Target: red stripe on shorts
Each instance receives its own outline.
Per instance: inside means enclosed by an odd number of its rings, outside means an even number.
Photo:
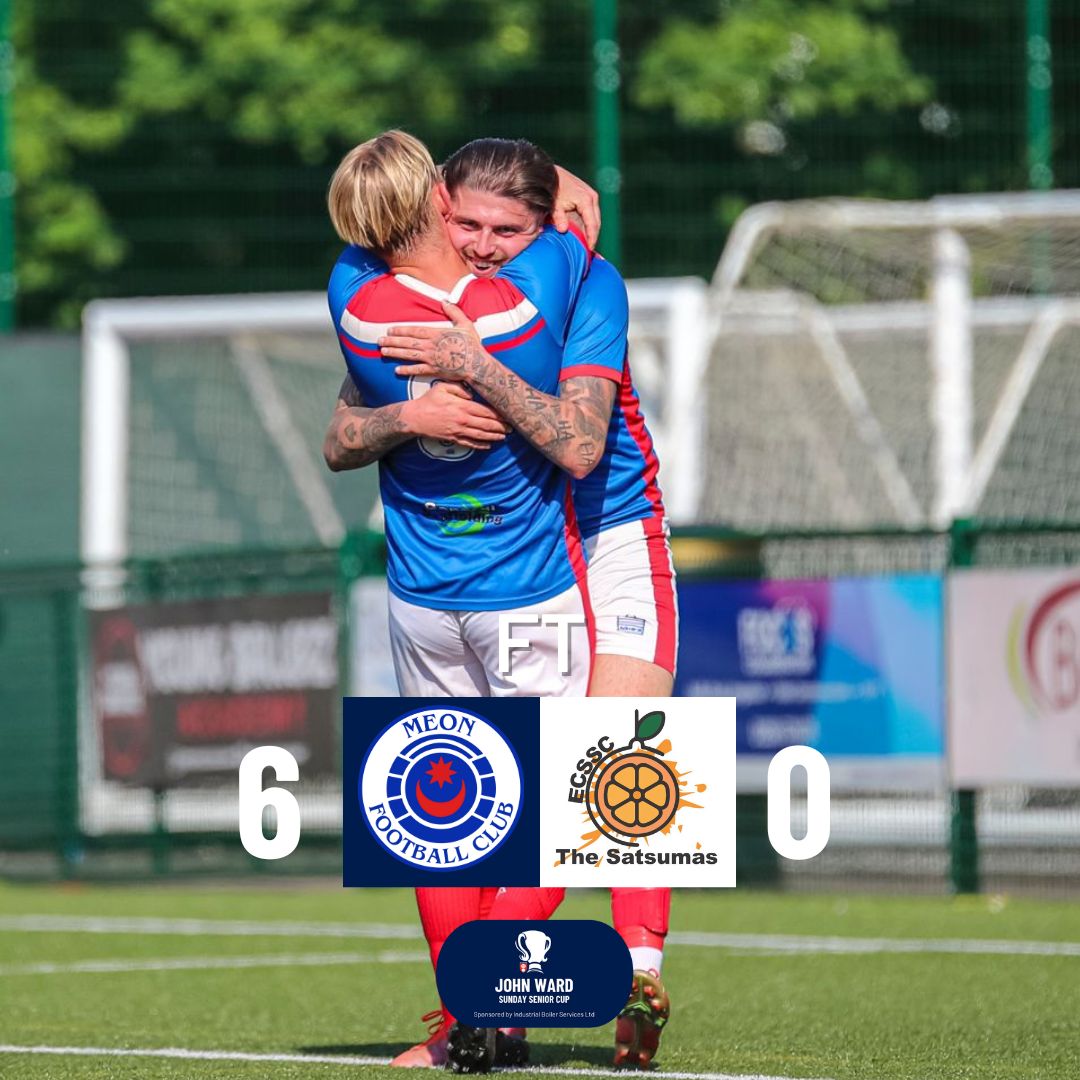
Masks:
[[[676,607],[672,574],[664,528],[664,507],[660,490],[656,482],[659,463],[633,388],[628,361],[624,366],[624,373],[619,402],[629,431],[643,457],[645,494],[652,506],[652,515],[642,521],[646,537],[658,624],[656,651],[653,662],[674,675],[677,644],[676,623]]]
[[[618,406],[622,413],[628,430],[643,458],[643,467],[642,479],[644,484],[645,494],[652,506],[654,516],[662,517],[665,513],[660,489],[656,481],[659,465],[652,439],[645,425],[645,421],[640,409],[640,404],[633,386],[631,373],[628,361],[624,361],[623,374],[618,399]]]
[[[586,621],[589,650],[589,662],[590,666],[587,687],[590,683],[596,654],[596,635],[595,620],[587,584],[587,562],[574,508],[571,484],[568,480],[564,502],[566,519],[564,527],[564,537],[570,562],[581,594]]]
[[[657,619],[657,641],[653,662],[674,675],[677,645],[676,622],[677,617],[673,578],[662,518],[654,516],[643,520],[644,529],[648,551]]]

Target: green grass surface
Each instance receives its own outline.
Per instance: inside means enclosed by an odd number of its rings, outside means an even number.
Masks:
[[[1073,1080],[1080,1075],[1080,957],[914,953],[850,955],[773,953],[710,945],[670,944],[664,972],[675,1005],[658,1062],[662,1071],[835,1078],[839,1080]],[[0,1044],[209,1050],[388,1057],[423,1036],[419,1016],[437,1003],[422,939],[295,936],[190,936],[3,929],[0,923]],[[679,892],[673,904],[673,930],[745,934],[1080,942],[1080,905],[977,899],[843,898],[740,892]],[[0,916],[48,915],[397,924],[419,932],[413,898],[401,890],[281,889],[0,886]],[[400,1080],[404,1074],[381,1066],[74,1057],[0,1053],[0,1078],[110,1078],[309,1077],[333,1080],[362,1073],[377,1080]],[[389,951],[406,955],[397,962],[223,969],[26,974],[19,968],[34,964],[327,954],[372,956]],[[609,1066],[611,1025],[598,1029],[533,1031],[535,1064],[583,1069]],[[559,912],[561,917],[608,918],[608,894],[575,892]]]

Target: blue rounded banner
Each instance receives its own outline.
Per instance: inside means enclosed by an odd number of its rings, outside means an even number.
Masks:
[[[465,1023],[479,1027],[535,1026],[548,1027],[594,1027],[611,1021],[626,1003],[633,977],[629,951],[622,939],[608,924],[592,920],[561,920],[541,922],[498,920],[476,920],[463,925],[450,934],[441,951],[436,975],[439,994],[451,1013]]]

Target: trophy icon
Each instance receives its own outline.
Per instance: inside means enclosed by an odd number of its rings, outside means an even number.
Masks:
[[[546,960],[548,952],[551,946],[551,939],[540,930],[528,930],[520,933],[516,939],[517,950],[521,959],[519,967],[521,972],[542,972],[542,965]]]

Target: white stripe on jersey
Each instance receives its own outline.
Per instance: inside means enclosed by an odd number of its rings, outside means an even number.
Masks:
[[[537,316],[537,308],[527,299],[523,298],[515,307],[509,310],[482,316],[473,321],[480,337],[484,340],[505,335],[526,325]],[[340,326],[351,337],[360,341],[372,343],[388,333],[391,327],[405,325],[419,325],[437,328],[450,328],[453,324],[447,320],[416,321],[400,320],[393,322],[378,323],[361,320],[346,309],[342,314]]]

